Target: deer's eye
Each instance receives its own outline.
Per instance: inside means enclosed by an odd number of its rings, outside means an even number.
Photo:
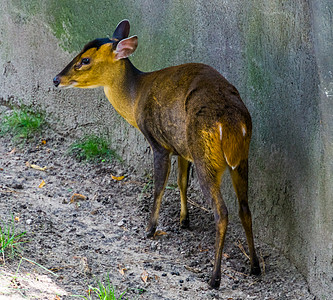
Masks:
[[[84,65],[86,65],[90,63],[90,59],[88,58],[84,58],[81,60],[81,64]]]

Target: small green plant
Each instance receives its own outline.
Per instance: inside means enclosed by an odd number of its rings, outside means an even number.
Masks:
[[[99,280],[97,281],[98,287],[89,287],[88,292],[88,296],[76,296],[76,295],[73,297],[80,297],[85,299],[88,300],[98,299],[103,300],[121,300],[126,293],[127,291],[122,292],[118,297],[116,294],[115,288],[111,285],[109,274],[108,274],[106,279],[106,283],[103,283],[103,282]]]
[[[14,141],[19,142],[23,142],[36,136],[41,130],[42,126],[45,122],[42,113],[37,113],[32,111],[25,107],[18,108],[14,108],[9,115],[4,115],[0,124],[0,130],[1,134],[6,134],[8,133],[13,135]]]
[[[116,153],[116,151],[109,148],[109,144],[104,138],[97,136],[92,135],[88,135],[74,143],[70,146],[69,153],[75,157],[80,161],[103,162],[107,161],[111,161],[114,159],[121,161],[120,157]]]
[[[20,246],[24,241],[22,241],[22,237],[26,234],[26,232],[18,233],[16,231],[14,218],[13,216],[11,221],[8,225],[4,222],[0,222],[0,253],[4,262],[7,257],[12,258],[21,251]]]
[[[166,189],[172,190],[176,190],[178,186],[179,185],[175,184],[172,183],[168,185],[167,184]]]

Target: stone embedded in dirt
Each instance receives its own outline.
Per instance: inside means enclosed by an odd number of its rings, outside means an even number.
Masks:
[[[163,269],[163,267],[159,265],[156,265],[152,268],[156,271],[162,271]]]
[[[154,251],[157,250],[159,242],[153,241],[150,246],[150,249]]]
[[[117,223],[117,226],[121,227],[125,225],[126,221],[126,220],[123,219],[121,220]]]
[[[22,190],[24,188],[23,183],[24,180],[19,181],[14,179],[15,180],[12,180],[6,183],[6,185],[10,188],[14,189],[14,190],[18,189],[16,190]]]

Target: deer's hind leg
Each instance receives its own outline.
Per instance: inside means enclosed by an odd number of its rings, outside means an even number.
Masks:
[[[188,228],[189,226],[189,217],[187,205],[187,191],[189,175],[189,171],[190,169],[191,163],[182,157],[178,155],[178,181],[177,181],[180,192],[181,203],[180,224],[181,228]]]
[[[230,168],[230,171],[233,184],[239,204],[239,216],[241,220],[246,236],[250,254],[251,274],[258,275],[261,273],[259,262],[255,251],[253,235],[252,226],[252,219],[251,214],[248,203],[248,160],[244,160],[234,169]]]
[[[193,131],[189,134],[190,146],[191,151],[195,167],[203,194],[206,199],[211,206],[214,214],[216,232],[214,265],[210,283],[209,283],[212,288],[219,289],[221,278],[221,264],[222,254],[228,222],[228,211],[221,193],[220,188],[222,176],[227,166],[227,164],[224,158],[221,145],[220,132],[218,127],[214,128],[214,126],[203,126],[198,122],[201,121],[205,124],[206,120],[197,120],[191,125],[195,128],[209,128],[206,130],[200,129],[202,130]]]
[[[221,278],[221,264],[222,254],[228,222],[228,211],[224,201],[220,190],[221,178],[226,166],[225,162],[221,160],[218,165],[211,161],[205,159],[205,157],[202,157],[195,161],[196,169],[201,188],[204,196],[211,205],[214,215],[216,231],[215,250],[214,265],[211,279],[209,284],[212,288],[219,289]]]

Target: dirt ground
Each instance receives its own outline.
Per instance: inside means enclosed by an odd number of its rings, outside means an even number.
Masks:
[[[17,229],[26,232],[26,242],[23,247],[23,260],[0,262],[0,299],[74,299],[73,295],[87,295],[88,285],[97,286],[96,279],[103,279],[108,274],[118,294],[127,290],[125,298],[130,299],[300,299],[316,299],[309,293],[307,283],[294,266],[275,249],[261,242],[256,237],[257,251],[260,256],[263,273],[260,277],[249,276],[249,261],[241,249],[243,245],[247,249],[245,235],[237,219],[229,224],[224,251],[221,286],[218,291],[209,289],[207,282],[212,270],[215,230],[211,211],[193,186],[189,188],[191,226],[189,230],[180,230],[178,223],[180,205],[178,189],[173,187],[166,190],[160,215],[159,234],[155,240],[145,238],[145,230],[152,203],[152,185],[149,177],[138,176],[132,168],[118,162],[97,164],[79,163],[66,154],[71,140],[50,131],[44,134],[46,144],[36,143],[19,149],[14,147],[9,137],[0,137],[0,221],[8,221],[14,215]],[[122,181],[112,179],[111,174],[115,176],[126,175]],[[32,168],[31,164],[47,168],[43,171]],[[76,193],[86,197],[72,197]],[[48,268],[53,274],[41,268]]]

